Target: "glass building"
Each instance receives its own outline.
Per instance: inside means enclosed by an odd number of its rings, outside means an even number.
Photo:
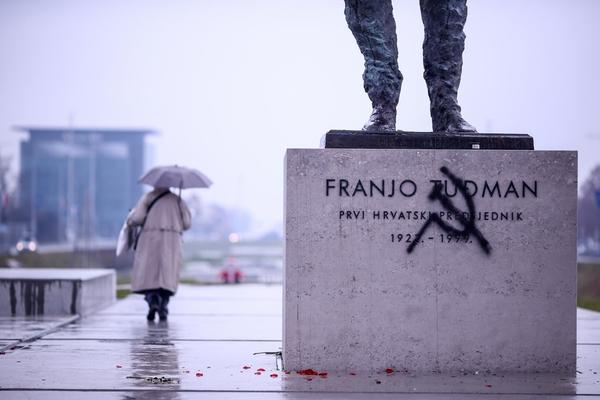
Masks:
[[[31,236],[43,243],[77,243],[82,240],[115,239],[128,212],[143,193],[143,187],[136,182],[145,170],[145,136],[155,132],[145,129],[98,129],[19,127],[18,129],[29,133],[29,138],[21,143],[20,203],[29,217]]]

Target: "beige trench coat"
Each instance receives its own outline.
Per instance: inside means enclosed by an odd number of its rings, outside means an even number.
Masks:
[[[134,256],[134,264],[132,274],[132,292],[141,292],[145,290],[163,288],[175,293],[177,289],[182,261],[182,232],[190,228],[191,224],[191,214],[185,202],[171,192],[160,198],[152,207],[148,214],[147,209],[150,204],[155,198],[168,189],[160,188],[145,194],[140,200],[129,216],[127,222],[131,226],[139,226],[146,220],[137,245]]]

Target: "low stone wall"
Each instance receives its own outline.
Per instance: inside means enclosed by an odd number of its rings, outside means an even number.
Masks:
[[[74,269],[28,268],[26,269],[0,269],[0,316],[30,316],[53,315],[85,315],[106,307],[113,303],[116,299],[116,284],[115,271],[106,269]]]
[[[24,268],[36,268],[40,267],[49,268],[72,268],[76,266],[80,268],[114,268],[118,270],[125,270],[130,269],[133,263],[133,252],[128,252],[119,257],[115,256],[115,248],[108,248],[89,250],[82,249],[63,251],[65,250],[33,252],[26,252],[13,256],[5,254],[0,256],[0,268],[9,266],[10,260]]]

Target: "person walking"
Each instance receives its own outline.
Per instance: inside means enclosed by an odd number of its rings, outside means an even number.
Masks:
[[[149,308],[147,319],[153,322],[157,313],[161,321],[167,320],[169,300],[177,291],[182,260],[182,233],[191,227],[191,214],[188,207],[181,197],[171,192],[168,187],[157,187],[143,196],[129,215],[127,222],[130,227],[141,226],[141,231],[135,245],[134,262],[132,274],[132,292],[143,294]]]

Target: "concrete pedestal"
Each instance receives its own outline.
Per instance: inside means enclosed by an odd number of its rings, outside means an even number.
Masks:
[[[531,151],[310,149],[287,151],[285,203],[286,216],[283,353],[285,369],[356,370],[382,371],[386,368],[415,371],[574,371],[576,354],[576,234],[577,159],[575,152]]]
[[[28,268],[24,269],[0,269],[0,316],[28,316],[51,315],[85,315],[108,306],[115,302],[116,290],[116,278],[114,270],[106,269],[62,269],[40,268]]]

